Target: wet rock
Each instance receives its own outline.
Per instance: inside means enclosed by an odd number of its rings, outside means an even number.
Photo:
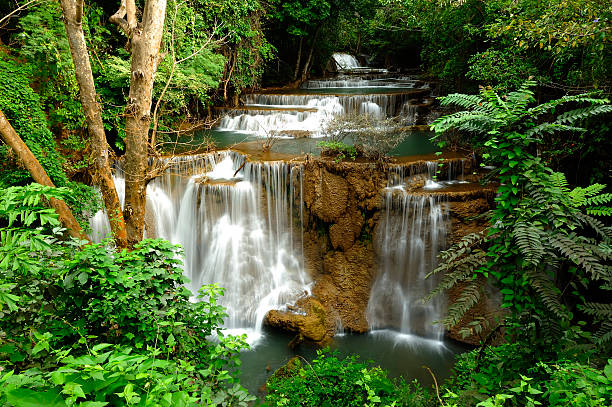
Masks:
[[[332,246],[335,249],[341,249],[346,251],[352,247],[357,237],[360,235],[365,219],[359,211],[352,211],[341,216],[337,223],[332,225],[329,230],[329,235]]]
[[[340,217],[346,208],[348,200],[348,185],[345,179],[337,175],[330,172],[324,168],[318,168],[316,171],[305,171],[304,190],[304,201],[307,207],[321,219],[325,222],[333,222]]]
[[[334,315],[344,328],[353,332],[361,333],[369,331],[369,325],[366,319],[366,311],[376,268],[374,251],[371,245],[367,245],[357,242],[347,251],[334,251],[327,254],[324,261],[324,274],[317,282],[312,292],[323,304],[332,309],[330,313]]]
[[[291,332],[295,332],[304,339],[321,346],[328,344],[335,332],[335,325],[334,320],[328,317],[328,310],[316,299],[310,297],[299,302],[298,304],[303,313],[273,310],[268,312],[265,319],[266,324],[278,328]]]

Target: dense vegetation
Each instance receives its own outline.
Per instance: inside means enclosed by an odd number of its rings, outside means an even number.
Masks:
[[[431,125],[441,147],[467,150],[481,165],[495,168],[487,178],[500,184],[486,230],[470,235],[441,254],[437,272],[445,275],[431,297],[461,284],[463,293],[441,322],[448,327],[460,324],[464,314],[484,296],[483,281],[498,288],[505,314],[497,320],[481,318],[462,328],[466,334],[481,334],[481,346],[458,357],[452,378],[431,388],[389,378],[383,370],[355,357],[342,358],[324,351],[311,363],[297,358],[270,379],[264,403],[273,406],[607,406],[612,405],[612,267],[612,196],[608,188],[612,160],[609,36],[612,4],[602,0],[455,0],[338,0],[246,1],[168,0],[165,23],[152,93],[152,139],[147,147],[149,155],[158,155],[186,131],[211,125],[213,105],[235,105],[244,91],[264,85],[297,85],[310,76],[325,75],[331,53],[343,50],[368,59],[372,65],[412,72],[417,68],[440,84],[442,116]],[[142,240],[128,250],[108,244],[90,244],[69,237],[48,201],[64,199],[82,224],[103,205],[95,186],[99,175],[92,169],[95,158],[60,4],[55,1],[17,1],[0,4],[0,109],[58,188],[36,185],[9,146],[0,143],[0,404],[9,406],[202,405],[244,406],[255,401],[239,384],[240,351],[248,346],[244,337],[224,336],[221,331],[225,310],[216,302],[224,289],[210,284],[196,294],[184,288],[180,249],[162,240]],[[87,1],[83,10],[83,27],[107,140],[115,155],[123,154],[132,79],[130,41],[109,19],[121,2]],[[321,146],[336,157],[377,159],[397,142],[378,133],[374,152],[342,144],[344,122],[329,130],[338,136]]]

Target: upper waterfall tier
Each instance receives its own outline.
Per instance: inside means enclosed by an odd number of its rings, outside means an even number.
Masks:
[[[414,122],[415,109],[410,109],[412,100],[419,99],[430,92],[426,89],[417,89],[387,88],[382,92],[379,88],[376,92],[353,94],[349,93],[339,94],[306,93],[296,94],[269,94],[263,93],[246,95],[243,99],[245,107],[227,111],[219,125],[218,130],[248,132],[263,137],[269,136],[273,133],[288,133],[298,131],[308,131],[312,137],[320,136],[323,128],[328,121],[335,116],[363,114],[369,114],[381,119],[389,117],[401,116],[405,117],[408,125]]]
[[[335,62],[338,65],[339,69],[345,70],[356,69],[361,68],[361,67],[357,59],[352,55],[344,53],[333,53],[332,58]]]
[[[394,89],[428,88],[428,85],[415,78],[409,77],[404,77],[390,78],[385,76],[376,78],[366,79],[361,76],[356,76],[340,75],[334,78],[328,79],[311,80],[307,81],[302,85],[302,89],[327,89],[358,88],[367,90],[383,88]]]

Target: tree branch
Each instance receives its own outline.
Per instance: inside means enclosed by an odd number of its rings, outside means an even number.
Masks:
[[[132,32],[136,27],[138,23],[136,17],[136,8],[134,0],[122,0],[121,4],[117,12],[109,18],[109,21],[119,26],[120,29],[125,33],[128,38],[131,37]]]

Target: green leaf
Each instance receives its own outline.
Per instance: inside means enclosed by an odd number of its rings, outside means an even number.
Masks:
[[[61,395],[56,390],[39,392],[30,389],[22,388],[18,389],[10,390],[7,395],[7,401],[15,407],[39,407],[43,406],[48,407],[62,407],[67,405]]]

